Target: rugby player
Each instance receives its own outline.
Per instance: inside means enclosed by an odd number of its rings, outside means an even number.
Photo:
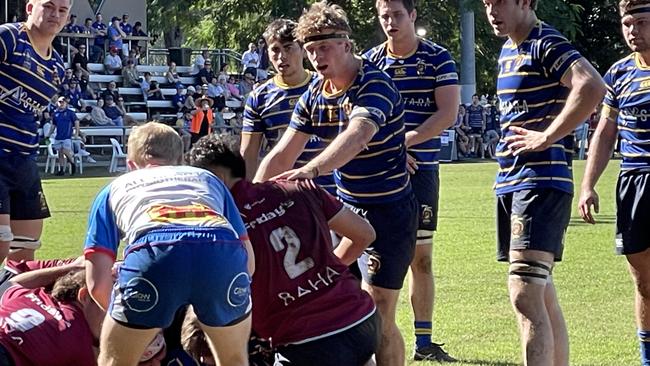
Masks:
[[[0,25],[0,262],[7,257],[10,247],[18,250],[11,254],[11,259],[34,259],[34,251],[40,247],[40,239],[43,227],[43,219],[51,216],[43,193],[35,159],[38,149],[38,124],[36,116],[43,112],[57,91],[57,87],[53,83],[53,78],[63,79],[65,71],[61,57],[52,47],[52,43],[57,33],[66,25],[72,0],[28,0],[26,4],[27,21],[23,23],[9,23]]]
[[[608,164],[619,133],[621,138],[620,151],[622,157],[621,168],[617,184],[617,213],[615,246],[617,254],[626,256],[635,287],[635,310],[642,366],[650,366],[650,250],[650,238],[647,227],[650,220],[650,187],[647,182],[650,175],[650,146],[646,143],[650,138],[650,122],[647,118],[650,108],[650,92],[647,88],[647,80],[650,76],[650,72],[647,67],[650,63],[650,0],[622,0],[619,4],[623,36],[632,53],[613,64],[604,77],[607,86],[607,90],[599,122],[591,141],[579,202],[579,212],[586,222],[595,224],[591,209],[599,210],[599,197],[594,187]]]
[[[571,169],[573,140],[572,131],[588,117],[605,93],[605,86],[600,76],[587,60],[554,28],[538,19],[535,12],[538,0],[483,0],[488,19],[496,35],[507,39],[502,48],[498,63],[497,93],[500,101],[502,138],[497,146],[498,172],[495,186],[497,198],[498,260],[510,262],[508,281],[510,299],[518,321],[525,365],[548,365],[563,366],[569,364],[568,334],[552,278],[553,265],[562,259],[564,235],[570,219],[573,188]]]
[[[363,279],[362,287],[371,293],[382,319],[382,338],[377,355],[377,363],[384,365],[402,365],[405,359],[403,339],[395,321],[396,306],[400,290],[414,254],[417,226],[417,204],[412,191],[407,166],[402,98],[390,78],[373,64],[355,55],[346,13],[341,7],[322,1],[313,4],[300,18],[296,30],[296,37],[304,46],[310,60],[320,77],[312,83],[297,103],[289,128],[276,146],[262,162],[256,176],[256,181],[263,181],[273,177],[289,179],[313,179],[325,172],[336,170],[334,175],[338,198],[368,220],[376,232],[376,239],[364,253],[358,263]],[[329,145],[302,168],[290,169],[313,133]]]
[[[346,267],[354,262],[375,238],[375,232],[369,223],[351,211],[311,180],[284,181],[280,180],[254,184],[245,179],[245,162],[238,152],[237,142],[234,137],[212,135],[199,140],[189,153],[188,161],[191,165],[208,169],[217,175],[231,191],[243,218],[251,240],[256,260],[255,266],[261,275],[255,277],[252,284],[253,314],[253,330],[258,336],[270,340],[276,356],[276,365],[350,365],[365,365],[377,348],[380,329],[374,303],[368,294],[359,287],[358,281]],[[344,238],[334,251],[330,235],[330,228]]]
[[[177,310],[187,304],[193,305],[215,357],[223,365],[247,365],[246,345],[250,331],[250,278],[254,261],[243,222],[228,190],[214,175],[202,169],[181,166],[183,146],[181,139],[171,127],[153,122],[134,129],[128,140],[127,165],[131,171],[113,181],[98,194],[90,211],[85,250],[88,289],[95,301],[109,312],[102,327],[99,361],[100,365],[135,365],[149,343],[160,330],[170,325]],[[117,282],[114,287],[111,270],[121,238],[125,240],[124,261],[118,269]]]
[[[297,42],[293,33],[298,23],[287,19],[277,19],[268,26],[263,35],[267,45],[269,58],[277,73],[274,77],[264,82],[253,90],[247,99],[245,107],[240,151],[246,162],[247,174],[247,179],[251,180],[255,175],[262,146],[265,138],[268,150],[273,148],[289,125],[291,115],[300,96],[306,91],[309,84],[317,75],[304,69],[303,62],[305,53],[301,43]],[[325,148],[325,144],[314,134],[309,140],[305,149],[296,162],[297,167],[304,165]],[[336,187],[330,174],[317,177],[315,181],[334,195]]]
[[[432,343],[432,324],[435,288],[432,267],[432,252],[433,234],[437,227],[439,186],[438,155],[441,146],[440,135],[444,130],[452,126],[456,119],[460,102],[458,80],[455,63],[450,54],[446,49],[430,41],[417,37],[415,30],[417,14],[414,0],[376,0],[379,21],[388,40],[363,54],[390,76],[404,99],[405,111],[404,122],[406,130],[405,139],[409,154],[416,158],[418,170],[411,176],[412,187],[419,204],[419,224],[414,258],[410,265],[409,292],[415,320],[414,324],[416,339],[414,360],[433,360],[451,362],[456,361],[442,349],[441,344]]]

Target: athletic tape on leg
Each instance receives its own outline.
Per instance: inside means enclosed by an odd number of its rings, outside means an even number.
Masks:
[[[423,245],[432,244],[433,236],[434,231],[428,230],[417,230],[417,235],[416,244],[419,245]]]
[[[0,225],[0,242],[11,242],[14,238],[10,225]]]
[[[540,261],[516,260],[510,263],[509,272],[509,278],[516,279],[528,283],[544,285],[548,282],[552,269],[552,264]]]
[[[38,239],[34,239],[29,237],[16,235],[13,239],[10,244],[10,250],[14,251],[24,249],[38,250],[41,246],[41,241]]]

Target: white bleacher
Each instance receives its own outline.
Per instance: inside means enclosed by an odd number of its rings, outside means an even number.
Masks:
[[[159,74],[163,75],[168,71],[168,66],[160,65],[137,65],[136,67],[137,71],[141,73],[148,72],[155,74]],[[194,71],[192,66],[177,66],[176,71],[180,74],[190,74]]]
[[[138,121],[143,122],[147,120],[147,113],[141,112],[130,112],[126,114],[131,117],[135,120]],[[76,113],[77,118],[81,120],[82,119],[86,118],[89,114],[90,113],[81,112],[77,112],[79,113]]]

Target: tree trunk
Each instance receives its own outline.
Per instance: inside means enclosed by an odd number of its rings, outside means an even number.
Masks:
[[[164,35],[163,33],[165,48],[175,47],[181,47],[184,41],[183,33],[180,26],[176,25],[169,29],[165,30]]]

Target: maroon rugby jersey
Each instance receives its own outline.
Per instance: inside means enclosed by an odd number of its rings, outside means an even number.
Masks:
[[[92,366],[97,364],[93,349],[94,338],[87,322],[80,308],[72,304],[62,304],[50,296],[43,288],[35,289],[26,289],[19,286],[13,286],[4,293],[0,305],[0,343],[10,354],[16,366],[40,365],[57,366]]]
[[[72,263],[77,259],[75,258],[68,258],[66,259],[38,260],[25,261],[25,260],[18,261],[9,259],[8,258],[6,262],[5,269],[13,273],[18,274],[35,270],[40,269],[57,267]]]
[[[373,314],[375,308],[372,300],[366,292],[360,289],[358,282],[333,253],[328,221],[342,209],[342,204],[310,180],[300,181],[276,181],[257,184],[241,181],[232,188],[232,193],[241,214],[254,249],[256,269],[252,280],[253,328],[258,335],[271,341],[274,346],[304,342],[328,336],[355,326]]]

